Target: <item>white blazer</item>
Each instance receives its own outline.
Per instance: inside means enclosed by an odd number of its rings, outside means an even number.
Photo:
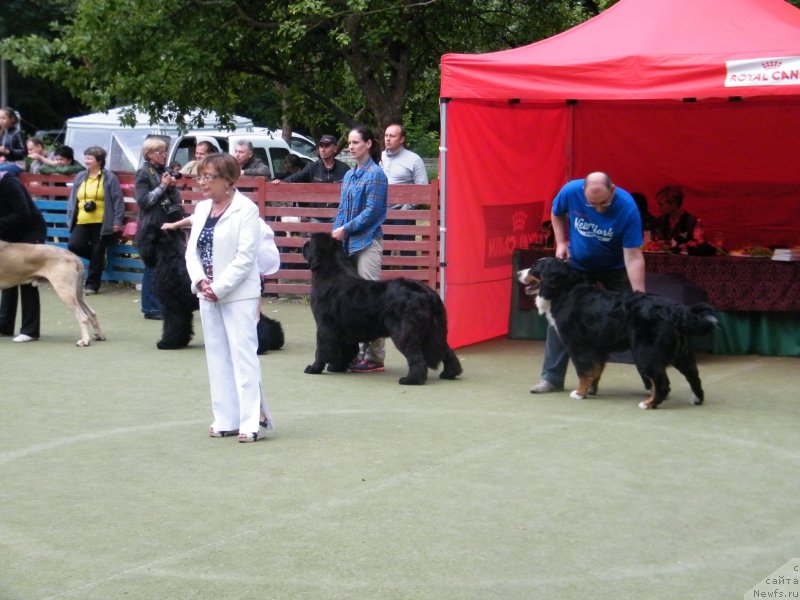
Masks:
[[[236,190],[230,205],[220,218],[215,227],[213,243],[213,280],[210,286],[221,303],[261,297],[261,282],[256,261],[261,235],[259,223],[260,219],[256,204]],[[196,207],[192,223],[192,227],[186,251],[186,263],[191,282],[192,292],[202,297],[197,287],[197,283],[206,278],[197,248],[198,238],[212,209],[212,200],[208,199],[200,202]]]
[[[262,236],[260,241],[257,262],[260,275],[270,275],[278,271],[280,267],[280,253],[274,241],[274,232],[261,217],[259,221]]]

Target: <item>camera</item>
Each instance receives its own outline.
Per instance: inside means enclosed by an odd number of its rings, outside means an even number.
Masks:
[[[182,178],[183,176],[181,172],[177,171],[168,171],[168,174],[172,177],[177,180]]]
[[[97,207],[96,202],[91,200],[89,200],[84,202],[83,208],[85,212],[89,213],[95,211]]]
[[[174,204],[168,199],[163,199],[160,204],[163,211],[169,221],[175,221],[179,220],[184,217],[183,208],[178,204]]]

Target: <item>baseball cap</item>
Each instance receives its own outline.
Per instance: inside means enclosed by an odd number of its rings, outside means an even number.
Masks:
[[[318,142],[318,145],[337,145],[337,140],[334,136],[327,134],[321,136]]]

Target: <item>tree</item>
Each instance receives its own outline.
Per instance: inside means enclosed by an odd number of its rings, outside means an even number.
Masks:
[[[38,129],[58,129],[64,125],[65,115],[78,114],[84,111],[84,107],[57,81],[50,81],[36,77],[23,77],[11,62],[6,62],[7,78],[5,91],[10,105],[21,112],[23,128],[32,132]],[[50,31],[49,24],[53,19],[65,19],[67,4],[59,0],[5,0],[0,16],[0,41],[13,35],[24,36],[37,33],[46,34]]]
[[[312,131],[342,129],[364,120],[380,127],[398,118],[422,131],[435,129],[438,118],[438,67],[440,56],[447,52],[487,52],[528,44],[560,32],[613,5],[618,0],[174,0],[168,3],[152,0],[10,0],[13,10],[1,14],[14,14],[14,24],[28,23],[34,26],[25,30],[0,20],[0,32],[17,34],[0,45],[0,52],[11,59],[21,73],[64,85],[85,106],[95,111],[130,104],[149,113],[153,120],[175,117],[187,126],[201,122],[202,112],[193,123],[185,120],[188,112],[198,108],[214,110],[224,117],[240,112],[264,123],[302,123]],[[44,31],[44,10],[56,7],[53,26]]]
[[[413,98],[415,117],[434,123],[438,115],[438,60],[447,51],[489,51],[529,43],[572,26],[591,14],[582,1],[520,0],[266,0],[258,3],[241,0],[175,0],[169,3],[153,0],[75,0],[75,10],[53,29],[59,33],[50,39],[40,34],[13,38],[2,45],[21,72],[61,82],[93,111],[128,103],[149,113],[154,120],[172,117],[188,126],[195,123],[184,121],[190,109],[211,109],[227,117],[238,111],[253,116],[252,106],[260,99],[262,114],[274,123],[289,109],[294,119],[313,128],[335,124],[349,126],[365,120],[381,127],[393,120],[403,118]]]

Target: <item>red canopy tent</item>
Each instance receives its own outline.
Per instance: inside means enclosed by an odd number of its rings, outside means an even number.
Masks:
[[[722,233],[731,249],[746,244],[800,245],[800,11],[782,0],[622,0],[602,14],[559,35],[522,48],[479,55],[447,54],[441,60],[442,157],[440,178],[445,220],[443,284],[449,319],[451,345],[458,347],[508,333],[512,252],[517,248],[527,248],[549,213],[551,199],[565,182],[595,170],[607,171],[621,188],[645,193],[655,214],[654,193],[664,185],[681,184],[685,193],[684,207],[704,221],[707,235]]]

